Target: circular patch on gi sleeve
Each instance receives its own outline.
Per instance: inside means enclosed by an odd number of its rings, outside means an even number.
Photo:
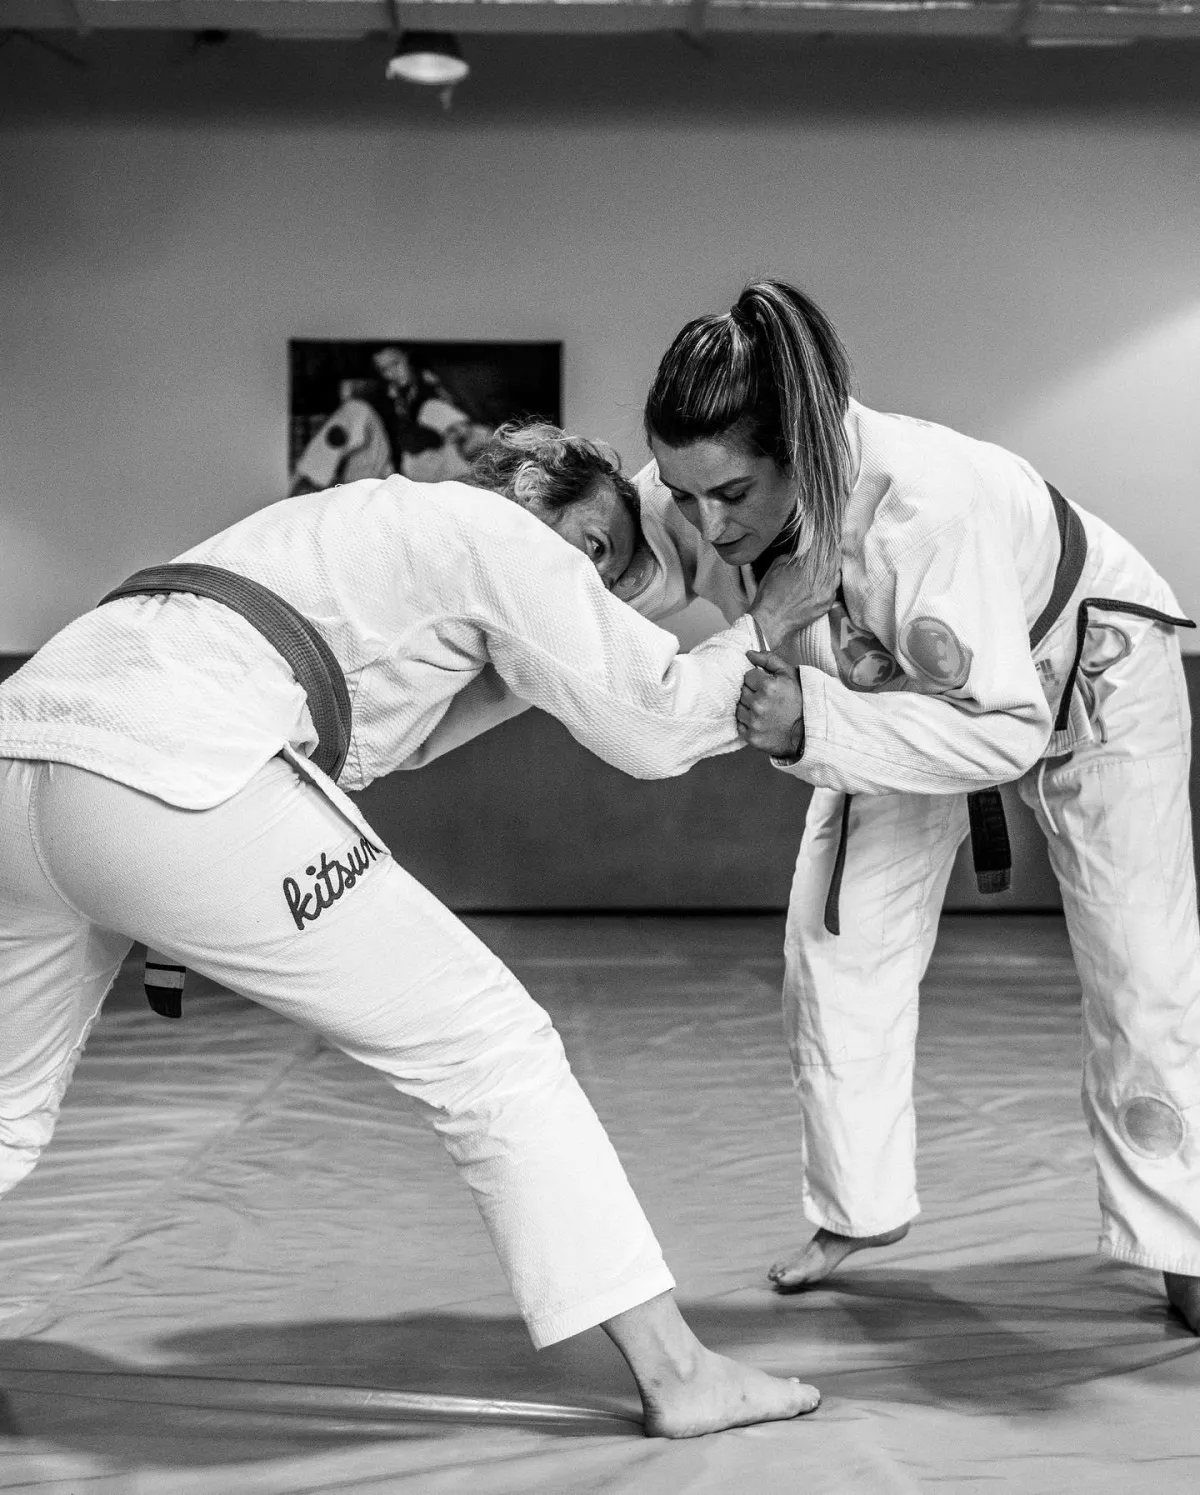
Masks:
[[[1134,1151],[1145,1157],[1153,1159],[1165,1159],[1177,1152],[1184,1140],[1184,1125],[1182,1117],[1175,1107],[1160,1099],[1148,1096],[1139,1096],[1125,1102],[1119,1109],[1118,1121],[1123,1138]]]
[[[902,630],[899,642],[902,651],[917,672],[940,688],[948,690],[960,688],[968,679],[973,656],[971,650],[959,640],[952,628],[941,620],[930,616],[918,616],[907,621]]]
[[[1093,623],[1088,626],[1080,661],[1080,671],[1086,675],[1097,675],[1127,657],[1132,651],[1133,645],[1129,634],[1119,626],[1109,623]]]
[[[860,654],[850,666],[846,682],[854,690],[865,692],[874,691],[900,677],[903,673],[897,663],[879,644]]]

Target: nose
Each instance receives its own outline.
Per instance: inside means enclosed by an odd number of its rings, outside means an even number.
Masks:
[[[728,518],[723,504],[719,500],[702,498],[698,502],[699,530],[704,539],[711,544],[723,542],[728,526]]]

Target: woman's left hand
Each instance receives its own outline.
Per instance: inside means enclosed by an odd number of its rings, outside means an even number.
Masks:
[[[776,559],[760,582],[749,610],[769,644],[777,648],[785,645],[789,639],[828,613],[837,599],[840,577],[836,570],[828,570],[820,574],[814,571],[814,564],[807,553],[786,560]]]
[[[747,744],[774,757],[796,759],[802,754],[804,742],[803,700],[798,671],[773,652],[748,651],[747,657],[754,667],[746,673],[736,713],[739,735]]]

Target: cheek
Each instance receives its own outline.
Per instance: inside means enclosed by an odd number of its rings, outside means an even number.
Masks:
[[[792,516],[793,508],[793,499],[789,486],[773,486],[760,496],[755,507],[756,529],[770,539],[775,539],[785,527]]]

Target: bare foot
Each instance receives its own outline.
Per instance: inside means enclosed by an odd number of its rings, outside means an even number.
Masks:
[[[1185,1321],[1194,1334],[1200,1335],[1200,1277],[1189,1276],[1164,1271],[1164,1279],[1168,1300]]]
[[[790,1419],[816,1409],[821,1396],[814,1386],[773,1377],[708,1350],[686,1324],[670,1292],[665,1292],[604,1322],[602,1327],[623,1354],[634,1375],[642,1400],[647,1437],[685,1438],[756,1423]]]
[[[818,1230],[812,1239],[795,1257],[773,1264],[768,1271],[768,1277],[777,1290],[784,1293],[801,1291],[823,1280],[831,1274],[847,1256],[864,1249],[892,1244],[905,1237],[911,1227],[906,1223],[890,1231],[867,1237],[852,1237],[834,1233],[823,1228]]]
[[[642,1387],[645,1432],[647,1437],[686,1438],[757,1423],[790,1419],[813,1411],[821,1404],[818,1389],[794,1379],[782,1380],[703,1348],[692,1373],[671,1378],[660,1385]]]

